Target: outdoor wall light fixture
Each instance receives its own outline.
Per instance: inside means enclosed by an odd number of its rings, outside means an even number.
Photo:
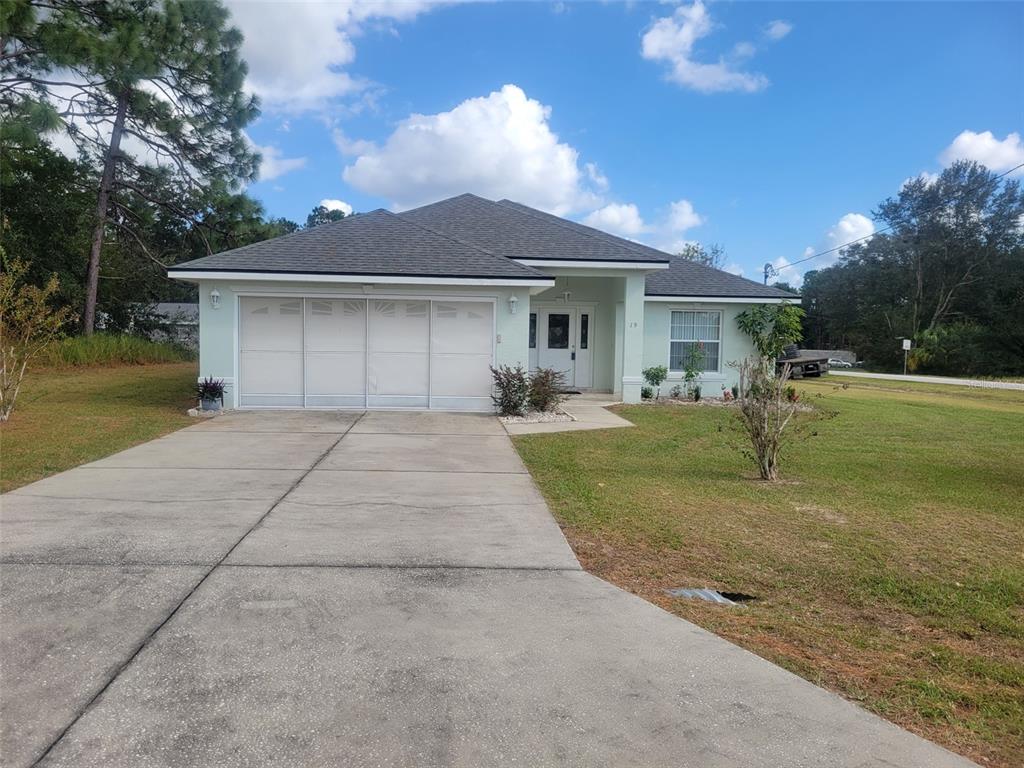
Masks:
[[[211,307],[214,309],[219,309],[220,306],[221,294],[215,287],[209,294]]]
[[[511,295],[508,300],[510,313],[514,315],[517,313],[518,298],[514,295]]]

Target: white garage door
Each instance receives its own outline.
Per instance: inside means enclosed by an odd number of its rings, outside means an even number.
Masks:
[[[344,299],[243,297],[240,301],[240,374],[239,403],[240,407],[381,408],[434,408],[452,410],[489,410],[494,330],[494,302],[416,299]]]

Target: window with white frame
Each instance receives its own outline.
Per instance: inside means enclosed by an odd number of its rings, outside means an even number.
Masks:
[[[703,353],[703,359],[700,365],[701,370],[705,372],[718,372],[720,369],[721,311],[671,311],[669,368],[671,372],[683,372],[695,353]]]

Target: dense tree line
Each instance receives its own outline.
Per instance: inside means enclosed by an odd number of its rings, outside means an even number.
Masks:
[[[127,195],[125,208],[113,212],[104,238],[102,266],[98,276],[97,304],[103,327],[110,331],[147,330],[157,319],[148,316],[145,307],[160,301],[194,301],[195,286],[167,279],[166,266],[295,231],[301,227],[288,219],[268,217],[260,203],[243,193],[219,193],[215,190],[188,201],[188,217]],[[96,196],[92,188],[93,170],[87,163],[69,159],[42,142],[0,155],[0,240],[7,259],[20,259],[31,266],[26,280],[40,286],[55,272],[61,284],[56,306],[70,306],[80,315],[85,303],[90,245],[94,227]],[[131,215],[131,226],[120,227],[117,223]]]
[[[997,175],[975,162],[959,161],[936,177],[909,180],[895,196],[884,201],[874,213],[882,232],[843,251],[837,265],[806,273],[802,292],[805,311],[804,344],[814,348],[843,348],[855,350],[860,358],[879,368],[898,369],[902,364],[901,338],[913,339],[910,364],[916,371],[941,374],[1016,375],[1024,373],[1024,196],[1019,181]]]
[[[0,241],[6,258],[30,265],[25,279],[42,286],[54,272],[60,280],[59,305],[73,307],[88,334],[98,317],[109,330],[144,329],[146,321],[138,308],[154,302],[189,299],[194,289],[165,278],[168,265],[294,231],[300,226],[288,220],[268,218],[260,204],[242,191],[257,176],[260,160],[242,131],[259,113],[257,100],[242,90],[247,67],[239,54],[242,39],[220,2],[183,0],[9,0],[0,6]],[[317,206],[309,216],[307,227],[344,216]]]

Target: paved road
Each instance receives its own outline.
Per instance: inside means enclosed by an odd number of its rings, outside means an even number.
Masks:
[[[326,414],[296,413],[233,413],[23,488],[2,498],[0,632],[3,766],[95,766],[568,766],[965,766],[969,763],[581,570],[499,423],[488,417],[435,414]]]
[[[828,374],[833,375],[875,379],[962,386],[995,389],[1024,391],[1024,383],[1018,382],[997,381],[933,376],[888,374],[871,373],[831,368]]]

